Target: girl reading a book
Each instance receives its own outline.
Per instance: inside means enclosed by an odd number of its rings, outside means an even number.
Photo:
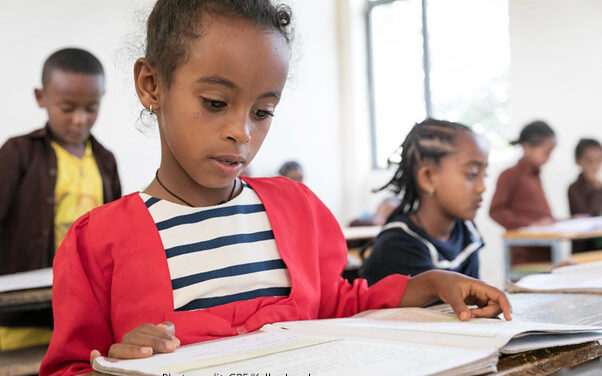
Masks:
[[[143,358],[158,353],[174,351],[178,346],[255,331],[270,322],[351,316],[366,309],[405,306],[423,306],[437,299],[450,303],[461,320],[503,314],[510,320],[510,306],[504,293],[479,281],[456,274],[437,271],[410,277],[395,274],[370,287],[363,279],[350,284],[340,276],[346,261],[345,241],[337,221],[320,200],[303,185],[284,178],[239,178],[239,174],[251,162],[266,136],[288,76],[291,9],[273,5],[270,0],[158,0],[148,20],[146,54],[135,63],[135,88],[142,105],[157,118],[161,143],[161,161],[154,180],[143,192],[137,192],[85,214],[72,226],[54,261],[53,302],[55,329],[40,375],[68,375],[90,371],[90,359],[101,354],[116,358]],[[478,308],[469,309],[466,304],[476,304]]]

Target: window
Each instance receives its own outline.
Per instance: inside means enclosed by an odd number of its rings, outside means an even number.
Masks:
[[[508,119],[507,103],[509,56],[509,44],[507,0],[378,0],[368,2],[367,23],[372,135],[373,165],[378,168],[386,167],[387,158],[399,145],[413,124],[428,116],[441,119],[462,122],[485,134],[495,144],[502,141]]]

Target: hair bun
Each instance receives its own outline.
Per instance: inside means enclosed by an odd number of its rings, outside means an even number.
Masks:
[[[291,8],[288,5],[280,4],[277,7],[277,11],[276,16],[278,25],[281,27],[287,27],[291,24],[292,12]]]

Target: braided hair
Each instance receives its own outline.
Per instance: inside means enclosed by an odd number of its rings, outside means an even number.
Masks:
[[[388,222],[395,216],[399,214],[406,214],[414,212],[418,209],[420,202],[419,190],[416,181],[416,174],[418,167],[426,161],[431,161],[438,164],[442,158],[455,151],[455,138],[459,132],[473,132],[470,128],[462,124],[453,122],[433,119],[429,118],[414,125],[398,149],[401,158],[400,162],[388,162],[398,164],[398,168],[390,181],[375,191],[381,191],[387,189],[401,196],[400,204],[389,217]]]

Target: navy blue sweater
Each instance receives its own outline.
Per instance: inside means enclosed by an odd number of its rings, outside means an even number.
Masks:
[[[448,241],[441,241],[430,236],[413,222],[407,215],[399,214],[391,219],[383,229],[376,239],[371,253],[360,272],[360,276],[367,279],[370,285],[387,276],[393,274],[415,275],[431,269],[449,270],[461,273],[471,277],[479,278],[479,271],[478,250],[483,247],[484,243],[476,227],[472,221],[456,221]]]

